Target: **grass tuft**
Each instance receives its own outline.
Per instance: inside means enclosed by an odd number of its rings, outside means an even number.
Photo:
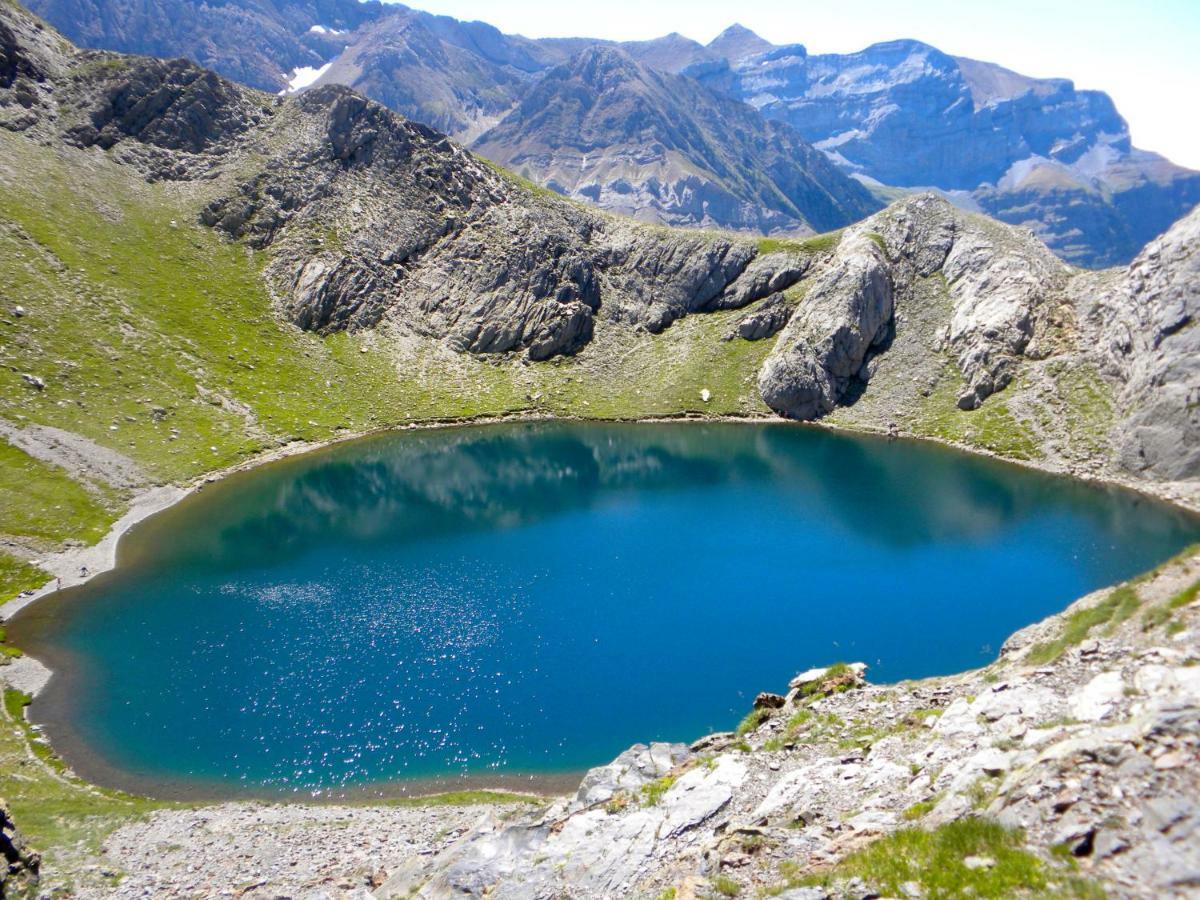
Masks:
[[[1175,626],[1181,624],[1172,621],[1176,611],[1195,602],[1200,593],[1200,580],[1197,580],[1164,603],[1159,604],[1147,609],[1143,616],[1143,629],[1148,631],[1164,625]]]
[[[658,805],[667,791],[673,786],[677,776],[667,775],[641,786],[642,805],[648,807]]]
[[[1127,583],[1116,588],[1097,604],[1071,613],[1064,622],[1059,636],[1053,640],[1034,645],[1025,656],[1025,663],[1033,665],[1043,665],[1058,659],[1065,650],[1082,642],[1096,627],[1107,626],[1110,631],[1133,615],[1142,603],[1133,584]]]
[[[722,896],[729,897],[737,897],[742,891],[741,885],[735,880],[725,875],[718,875],[713,879],[712,884],[713,888]]]
[[[770,711],[766,709],[755,709],[748,713],[738,725],[735,730],[735,735],[740,738],[755,731],[760,725],[770,717]]]
[[[874,894],[906,897],[914,884],[922,896],[934,900],[965,897],[986,898],[1007,898],[1032,894],[1058,897],[1099,898],[1105,895],[1099,887],[1046,862],[1026,850],[1023,831],[1005,827],[993,821],[978,818],[955,821],[933,830],[906,827],[851,855],[828,872],[796,879],[797,885],[829,885],[835,881],[858,877],[870,885]],[[964,861],[972,856],[989,859],[992,864],[972,869]]]

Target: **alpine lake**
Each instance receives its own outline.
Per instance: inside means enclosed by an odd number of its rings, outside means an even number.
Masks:
[[[31,711],[76,771],[99,782],[161,795],[341,797],[472,786],[529,787],[568,781],[638,741],[686,741],[735,726],[759,691],[783,691],[796,671],[843,660],[867,662],[872,681],[887,682],[966,670],[992,662],[1007,636],[1091,591],[1148,570],[1200,537],[1200,520],[1133,492],[1062,478],[925,443],[856,436],[785,424],[700,423],[624,424],[537,422],[406,431],[357,440],[229,476],[139,525],[121,540],[117,569],[34,604],[11,622],[13,640],[50,664],[57,674]]]

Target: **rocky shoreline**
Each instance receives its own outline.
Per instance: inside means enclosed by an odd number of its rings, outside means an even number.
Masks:
[[[418,882],[454,879],[460,877],[464,853],[478,853],[482,836],[495,836],[497,825],[515,814],[511,807],[438,807],[405,810],[395,823],[406,836],[400,841],[378,840],[380,830],[389,831],[389,816],[396,812],[385,806],[368,807],[302,803],[264,804],[255,800],[155,813],[147,821],[121,827],[104,847],[109,861],[95,864],[102,870],[128,872],[128,878],[120,882],[119,896],[143,895],[153,885],[170,896],[200,896],[217,884],[250,883],[253,879],[243,878],[247,867],[276,873],[262,881],[263,894],[252,890],[246,896],[318,896],[402,896]],[[1008,669],[1034,635],[1049,633],[1078,607],[1085,606],[1108,593],[1103,591],[1076,604],[1061,615],[1019,633],[1006,644],[999,663],[979,672],[919,682],[893,703],[890,697],[900,686],[884,687],[855,683],[855,691],[831,696],[812,709],[819,722],[839,722],[838,729],[819,733],[817,742],[809,744],[803,739],[782,743],[784,757],[768,760],[763,770],[756,755],[766,747],[768,756],[780,754],[779,724],[799,714],[795,693],[787,698],[764,694],[761,726],[743,736],[719,735],[704,739],[691,746],[635,748],[608,766],[589,773],[575,797],[554,801],[549,811],[518,827],[521,833],[542,827],[550,814],[563,823],[611,804],[614,796],[630,794],[635,808],[641,809],[641,791],[656,789],[647,786],[671,780],[697,768],[697,760],[704,761],[705,773],[716,770],[711,767],[724,765],[718,789],[709,784],[701,793],[714,789],[728,799],[687,827],[670,836],[660,848],[655,837],[653,859],[663,857],[665,846],[696,862],[683,845],[694,843],[696,830],[729,804],[749,783],[766,782],[803,769],[805,776],[792,775],[792,784],[817,778],[833,778],[834,769],[810,769],[829,749],[820,750],[822,740],[840,746],[862,734],[862,726],[851,724],[863,718],[864,707],[844,704],[861,704],[887,693],[891,704],[881,713],[887,722],[910,723],[902,729],[908,737],[925,734],[910,728],[914,716],[934,718],[933,708],[940,710],[937,727],[930,732],[935,742],[942,739],[948,724],[965,714],[953,704],[968,696],[970,710],[980,697],[996,693],[992,671]],[[281,446],[219,473],[212,473],[185,487],[156,487],[139,494],[129,513],[120,520],[102,543],[90,549],[90,577],[115,565],[118,538],[139,521],[171,505],[218,479],[281,459],[370,436],[371,433],[340,436],[335,442],[297,443]],[[184,838],[189,834],[195,839],[211,827],[222,830],[222,841],[230,846],[253,845],[254,851],[236,853],[237,867],[219,867],[219,875],[208,874],[200,881],[190,852],[162,853],[147,848],[175,847],[197,849]],[[913,799],[920,791],[914,778],[891,797],[891,805],[929,803],[933,796],[958,795],[954,806],[937,805],[929,810],[929,817],[920,824],[937,826],[978,812],[961,798],[976,785],[955,782],[947,788],[931,780],[923,798]],[[817,867],[838,860],[872,837],[878,837],[906,823],[902,810],[887,808],[881,825],[871,816],[849,827],[853,840],[833,835],[810,858]],[[334,863],[313,867],[311,857],[297,859],[297,851],[306,844],[299,834],[325,834],[327,830],[353,837],[358,843],[375,849],[364,858],[352,853],[353,865]],[[1130,489],[1193,510],[1197,509],[1196,492],[1180,492],[1175,485],[1141,482],[1073,471],[1073,476]],[[32,656],[16,658],[0,671],[0,680],[12,687],[35,696],[51,675],[49,670]],[[748,871],[741,872],[742,864],[711,866],[711,854],[700,856],[697,872],[682,878],[678,885],[702,896],[713,876],[736,879],[743,874],[764,877],[755,867],[759,860],[751,855]],[[1064,682],[1059,666],[1036,670],[1030,680],[1039,690],[1048,681],[1057,699],[1051,701],[1034,690],[1036,710],[1060,710],[1072,702],[1061,691]],[[469,422],[442,422],[415,424],[404,430],[452,427],[479,427],[500,422],[538,422],[555,418],[541,415],[516,415]],[[572,891],[574,896],[615,896],[625,892],[620,888],[633,874],[623,870],[619,881],[606,880],[599,886],[585,879]],[[1131,648],[1114,643],[1103,652],[1090,650],[1076,661],[1081,665],[1137,657]],[[78,548],[57,556],[57,570],[66,575],[64,582],[77,572]],[[694,416],[685,417],[709,422],[718,420],[751,423],[786,421],[769,416],[754,417]],[[1005,460],[1035,469],[1066,475],[1061,466],[1048,461]],[[1154,651],[1169,660],[1190,659],[1197,649],[1195,642],[1182,654],[1174,646]],[[43,590],[7,605],[0,613],[20,609],[51,592],[53,583]],[[868,429],[822,424],[807,427],[827,427],[854,433],[874,433],[881,439],[912,436],[873,432]],[[1081,731],[1063,726],[1055,737],[1076,739]],[[861,786],[853,786],[839,795],[846,802],[862,793]],[[1027,714],[1006,723],[1006,728],[1018,720],[1028,731],[1032,727]],[[938,441],[962,451],[980,453],[979,448]],[[1006,747],[1014,740],[1011,727],[998,738]],[[655,887],[664,891],[674,886],[656,875]],[[1024,686],[1009,693],[1005,686],[1005,698],[1023,697]],[[789,751],[801,754],[792,767],[785,764]],[[754,810],[742,809],[742,815],[757,811],[767,801],[764,793]],[[878,789],[870,792],[874,809],[879,805]],[[513,861],[517,871],[529,864],[529,859]],[[673,803],[664,796],[663,814],[669,813]],[[876,789],[885,785],[873,775],[868,780]],[[856,762],[838,763],[838,767],[864,764],[865,755]],[[968,728],[966,733],[978,746],[980,737]],[[504,883],[508,875],[492,872],[498,883]],[[250,840],[249,833],[268,834],[268,838]],[[52,869],[44,875],[53,884],[56,875]],[[459,893],[464,887],[455,881],[451,893]],[[676,419],[654,418],[637,421],[680,421]],[[991,729],[984,729],[987,739],[996,739]],[[312,894],[316,884],[327,894]],[[985,452],[981,454],[1004,460],[999,454]],[[1083,725],[1086,737],[1094,729],[1089,725]],[[669,870],[677,874],[692,864]],[[661,822],[655,822],[655,834],[661,833]],[[646,822],[638,823],[639,834],[645,830]],[[645,859],[639,872],[649,872]],[[457,839],[446,839],[447,828]],[[570,857],[578,854],[577,848],[567,851]],[[1046,745],[1039,734],[1037,747]],[[882,758],[876,751],[873,766]],[[1156,597],[1162,594],[1162,588],[1154,588]],[[849,770],[838,769],[840,779]],[[895,769],[887,767],[886,772],[895,776]],[[510,896],[527,896],[518,890]],[[1048,836],[1038,831],[1039,841]],[[596,891],[587,894],[589,883]],[[935,748],[934,757],[944,752]],[[427,895],[439,896],[437,889]],[[627,802],[618,798],[618,807]],[[713,833],[724,833],[726,826]],[[1062,714],[1064,722],[1072,717]],[[1182,637],[1194,634],[1190,629]],[[732,874],[721,875],[728,868]]]
[[[542,804],[416,808],[238,804],[156,811],[111,833],[92,866],[124,876],[115,886],[79,891],[78,896],[408,897],[703,897],[776,895],[794,898],[939,895],[917,847],[895,844],[917,834],[954,837],[956,876],[982,886],[980,896],[1187,897],[1200,887],[1200,552],[1194,548],[1150,574],[1082,598],[1062,613],[1013,634],[994,663],[974,672],[887,685],[869,684],[857,664],[814,669],[793,678],[787,694],[761,694],[737,732],[709,735],[689,745],[636,745],[611,763],[590,771],[574,795]],[[911,870],[872,866],[871,847],[912,862]],[[1019,867],[1024,881],[1009,891],[987,893]],[[64,874],[43,870],[43,890]]]

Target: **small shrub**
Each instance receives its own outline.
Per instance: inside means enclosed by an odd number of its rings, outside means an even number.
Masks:
[[[985,776],[980,778],[971,785],[966,792],[966,796],[970,799],[973,809],[980,810],[987,806],[996,794],[996,780]]]
[[[647,807],[658,805],[666,793],[676,781],[676,776],[668,775],[642,786],[641,790],[642,796],[642,805]]]
[[[915,803],[904,810],[901,814],[902,821],[915,821],[923,817],[935,808],[941,797],[940,794],[927,800]]]
[[[737,897],[741,892],[741,885],[733,879],[724,875],[718,875],[712,882],[714,889],[723,896],[730,897]]]
[[[740,722],[735,731],[736,736],[742,737],[756,730],[769,717],[770,713],[768,709],[754,709]]]
[[[626,791],[617,791],[604,806],[605,811],[611,815],[616,814],[627,808],[630,804],[630,794]]]

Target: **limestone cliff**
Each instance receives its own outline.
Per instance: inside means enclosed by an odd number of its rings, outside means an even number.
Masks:
[[[1166,481],[1194,478],[1199,470],[1191,447],[1196,444],[1195,398],[1200,388],[1193,323],[1200,308],[1200,286],[1196,266],[1200,209],[1192,212],[1127,267],[1100,277],[1065,266],[1027,232],[957,210],[947,202],[930,196],[902,202],[847,231],[833,255],[806,273],[807,292],[759,375],[763,398],[776,412],[809,420],[845,407],[834,420],[894,429],[920,417],[919,407],[935,388],[950,384],[935,371],[892,370],[888,356],[916,352],[927,364],[943,358],[952,367],[956,405],[967,412],[985,408],[989,398],[1000,394],[994,405],[1043,404],[1069,368],[1111,399],[1097,399],[1089,414],[1098,415],[1103,447],[1095,447],[1095,460],[1107,467]],[[1045,433],[1063,426],[1034,413],[1027,421],[1031,430]]]

